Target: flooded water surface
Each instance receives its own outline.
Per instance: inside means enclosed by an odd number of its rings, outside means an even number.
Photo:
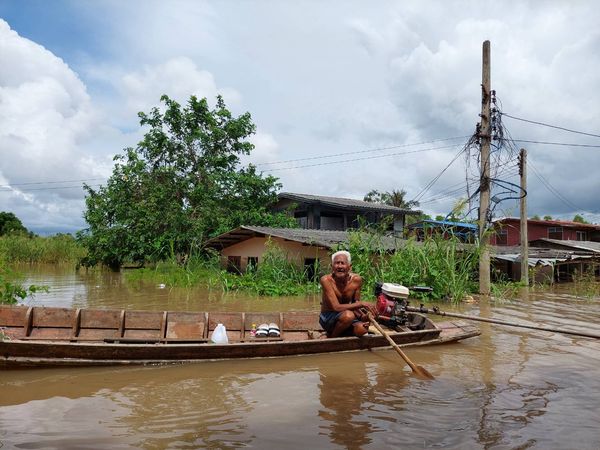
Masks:
[[[600,449],[600,340],[480,323],[482,335],[460,343],[406,350],[409,357],[437,377],[432,382],[416,378],[398,355],[390,350],[272,359],[211,362],[158,367],[83,368],[0,371],[0,447],[29,449],[176,448],[331,448],[370,449],[393,448],[508,449]],[[78,274],[64,270],[41,268],[27,270],[27,283],[49,284],[51,291],[27,302],[33,305],[122,308],[161,310],[315,310],[319,309],[319,298],[262,299],[207,291],[168,290],[159,286],[128,285],[118,274]],[[600,298],[576,298],[563,288],[544,292],[522,293],[517,300],[442,307],[446,310],[532,324],[600,332]]]

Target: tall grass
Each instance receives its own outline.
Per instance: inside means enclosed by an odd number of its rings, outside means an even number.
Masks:
[[[390,254],[383,245],[384,237],[378,233],[360,231],[351,233],[350,241],[347,249],[351,252],[353,270],[361,275],[365,281],[365,290],[371,292],[375,282],[379,281],[399,283],[408,286],[425,284],[433,288],[432,298],[460,302],[468,293],[476,291],[476,276],[480,251],[477,246],[461,243],[454,237],[446,238],[434,235],[426,237],[421,243],[414,240],[396,240],[396,252]]]
[[[300,295],[318,291],[318,286],[316,282],[308,280],[304,268],[295,264],[290,256],[271,241],[267,241],[266,250],[256,268],[251,268],[242,274],[228,272],[220,268],[218,254],[208,254],[191,256],[183,265],[178,263],[175,257],[167,261],[158,263],[153,267],[124,272],[127,281],[152,282],[173,287],[191,287],[201,285],[214,289],[219,289],[225,291],[244,291],[263,296],[279,296]]]
[[[86,254],[86,250],[70,235],[64,234],[59,234],[53,236],[45,237],[21,235],[6,235],[0,237],[0,259],[7,263],[51,263],[55,264],[68,263],[75,263]]]

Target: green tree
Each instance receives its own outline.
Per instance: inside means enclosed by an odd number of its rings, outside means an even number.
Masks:
[[[399,190],[394,190],[387,192],[380,192],[377,190],[372,190],[364,196],[364,201],[389,205],[404,209],[409,209],[419,206],[419,202],[413,200],[407,201],[405,197],[407,193],[403,188]]]
[[[1,211],[0,214],[0,236],[11,234],[28,234],[29,232],[24,226],[20,220],[11,212],[5,212]]]
[[[549,221],[553,220],[552,216],[548,215],[546,215],[542,218],[544,219],[542,220]]]
[[[573,219],[573,223],[574,222],[585,224],[589,224],[589,222],[584,219],[584,217],[578,214],[576,214]]]
[[[530,218],[533,220],[541,220],[540,216],[539,215],[535,215]]]
[[[256,131],[249,112],[234,118],[219,95],[214,109],[210,108],[206,99],[197,100],[193,95],[184,107],[165,95],[160,98],[164,105],[164,112],[155,107],[148,113],[139,113],[141,125],[150,127],[136,148],[125,148],[124,154],[116,156],[113,172],[106,185],[96,191],[86,184],[86,209],[84,216],[90,228],[78,235],[87,247],[89,255],[84,263],[91,265],[101,262],[113,268],[118,267],[127,261],[142,263],[147,260],[159,260],[174,256],[182,258],[201,247],[208,238],[240,225],[293,226],[295,220],[283,213],[271,214],[266,207],[276,200],[276,190],[281,187],[276,178],[259,174],[254,166],[241,167],[239,156],[249,154],[255,146],[246,139]]]

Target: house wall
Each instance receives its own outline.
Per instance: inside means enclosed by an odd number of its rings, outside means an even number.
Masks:
[[[330,265],[330,251],[314,246],[303,245],[296,242],[287,241],[283,239],[271,236],[270,240],[287,253],[291,260],[301,266],[303,265],[306,258],[315,258],[319,260],[321,271],[328,272]],[[261,264],[266,248],[267,237],[254,237],[230,246],[221,251],[221,262],[225,268],[227,265],[228,256],[241,256],[241,271],[245,271],[248,263],[248,257],[258,257],[258,265]]]
[[[507,232],[507,243],[504,245],[512,246],[516,246],[520,245],[520,222],[518,221],[511,220],[501,222],[502,226],[497,222],[495,226],[497,230],[501,229]],[[549,228],[557,227],[556,223],[546,224],[537,224],[528,223],[528,241],[544,238],[549,238],[548,232]],[[594,234],[593,230],[586,228],[577,229],[576,227],[567,227],[563,226],[563,236],[562,240],[577,240],[577,231],[586,231],[589,240],[593,239]],[[490,240],[492,245],[498,245],[498,238],[496,234],[493,234]]]

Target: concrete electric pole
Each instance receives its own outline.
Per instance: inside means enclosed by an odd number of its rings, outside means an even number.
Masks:
[[[526,167],[527,151],[523,147],[520,151],[519,162],[520,186],[521,188],[520,211],[520,234],[521,256],[521,281],[525,286],[529,286],[528,267],[528,238],[527,215],[527,176]]]
[[[490,265],[489,242],[489,234],[486,233],[490,200],[490,154],[491,132],[491,105],[490,42],[486,40],[483,44],[482,61],[482,93],[481,124],[479,136],[480,146],[480,197],[479,220],[479,234],[481,250],[479,264],[479,293],[485,295],[490,295]]]

